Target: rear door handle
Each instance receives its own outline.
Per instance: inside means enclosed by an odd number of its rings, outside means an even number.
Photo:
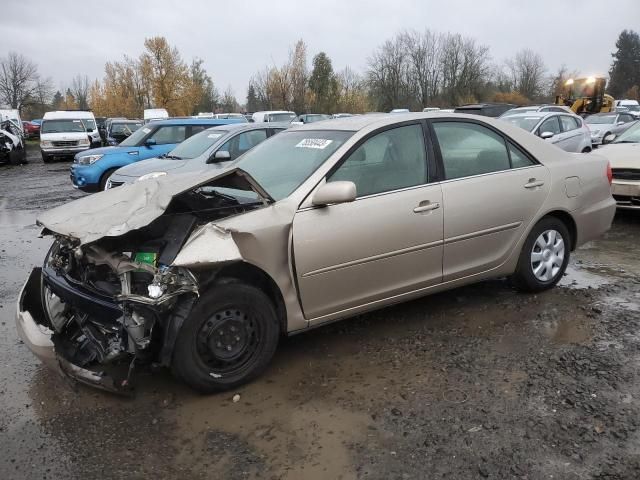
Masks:
[[[544,185],[544,181],[538,181],[534,178],[531,178],[524,186],[524,188],[531,189],[543,186]]]
[[[440,208],[440,204],[437,202],[432,203],[430,202],[421,202],[418,206],[413,209],[414,214],[415,213],[421,213],[434,210]]]

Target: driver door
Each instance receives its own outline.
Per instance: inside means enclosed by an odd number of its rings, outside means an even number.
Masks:
[[[356,184],[357,198],[353,202],[327,206],[306,208],[296,212],[293,225],[293,249],[295,268],[301,301],[306,318],[312,322],[322,322],[329,316],[341,312],[366,310],[369,305],[384,304],[409,292],[440,283],[442,276],[443,209],[440,184],[431,184],[422,124],[414,123],[371,134],[358,148],[348,155],[326,181],[351,181]]]

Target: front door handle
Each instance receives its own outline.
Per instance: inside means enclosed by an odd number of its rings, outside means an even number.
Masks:
[[[416,207],[413,210],[414,213],[421,213],[434,210],[440,208],[440,204],[436,202],[432,203],[427,201],[428,202],[422,202]]]
[[[529,182],[524,185],[524,188],[531,189],[543,186],[544,185],[544,181],[538,181],[534,178],[531,178],[527,181]]]

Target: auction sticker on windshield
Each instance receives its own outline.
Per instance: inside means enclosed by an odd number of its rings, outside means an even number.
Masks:
[[[304,139],[297,144],[296,148],[324,149],[334,141],[327,139],[311,138],[307,138],[309,139]]]
[[[142,130],[145,134],[150,132],[151,130],[150,128],[146,127],[145,126]]]

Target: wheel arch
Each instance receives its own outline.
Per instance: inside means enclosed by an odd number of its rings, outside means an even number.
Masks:
[[[569,231],[571,238],[570,250],[573,251],[575,250],[577,243],[577,226],[575,221],[571,214],[566,211],[562,210],[555,210],[548,212],[544,215],[537,221],[539,221],[547,217],[555,218],[559,220],[566,226]]]

